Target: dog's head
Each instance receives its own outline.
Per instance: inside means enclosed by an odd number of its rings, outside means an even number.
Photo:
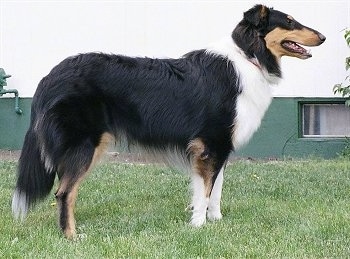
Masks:
[[[309,51],[299,45],[310,46],[317,46],[321,44],[325,41],[326,37],[317,31],[301,24],[291,16],[276,10],[274,10],[262,5],[256,5],[256,6],[244,13],[244,19],[257,29],[258,36],[263,37],[266,42],[266,46],[276,57],[289,56],[306,59],[312,56]]]
[[[244,17],[241,23],[242,23],[251,28],[255,31],[255,36],[263,39],[267,48],[275,57],[279,58],[283,56],[289,56],[304,59],[311,57],[311,53],[301,46],[299,45],[310,46],[317,46],[321,44],[325,41],[326,37],[317,31],[303,25],[294,19],[292,16],[262,5],[257,5],[244,13]]]

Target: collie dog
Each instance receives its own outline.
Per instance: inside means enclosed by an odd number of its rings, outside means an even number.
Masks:
[[[74,210],[78,186],[111,142],[122,139],[130,145],[141,146],[144,150],[159,154],[166,160],[174,157],[190,169],[193,191],[191,206],[192,210],[191,225],[199,227],[209,220],[221,219],[220,203],[224,171],[230,152],[244,145],[258,128],[262,118],[272,99],[270,85],[278,83],[281,77],[280,60],[283,55],[304,59],[311,58],[311,53],[299,45],[316,46],[325,41],[325,37],[320,33],[297,22],[292,16],[262,5],[257,5],[244,13],[243,18],[233,31],[231,36],[207,48],[193,51],[178,59],[158,59],[131,57],[98,53],[87,53],[67,58],[60,63],[40,82],[33,98],[30,126],[26,134],[18,168],[18,178],[12,201],[12,209],[15,217],[23,219],[29,208],[51,191],[57,174],[60,183],[55,194],[59,213],[59,224],[66,237],[73,238],[76,234]]]

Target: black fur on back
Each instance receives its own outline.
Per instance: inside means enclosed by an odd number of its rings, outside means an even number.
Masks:
[[[208,54],[203,50],[188,53],[182,59],[166,59],[132,58],[123,56],[94,53],[79,55],[65,60],[52,70],[50,74],[42,80],[33,101],[37,114],[59,118],[60,127],[66,134],[62,141],[63,149],[68,145],[89,137],[93,143],[98,143],[100,134],[107,132],[117,136],[121,133],[126,134],[129,141],[135,141],[139,144],[157,148],[165,148],[169,145],[175,145],[185,148],[190,140],[199,136],[209,139],[224,136],[228,137],[231,133],[235,101],[239,90],[236,84],[238,78],[232,65],[228,65],[228,59]]]
[[[238,78],[232,63],[223,57],[208,53],[204,50],[199,50],[187,54],[179,59],[164,59],[136,58],[98,53],[89,53],[67,58],[55,67],[47,76],[42,79],[33,98],[31,123],[28,135],[32,136],[30,143],[25,142],[24,152],[20,159],[19,174],[17,189],[28,197],[26,201],[30,204],[46,195],[52,187],[55,172],[60,177],[67,171],[78,176],[81,170],[85,170],[92,158],[94,150],[99,144],[103,133],[111,133],[117,140],[125,136],[130,146],[134,144],[159,151],[175,148],[184,154],[190,141],[196,138],[203,139],[214,157],[219,160],[225,160],[233,148],[231,138],[235,109],[236,98],[240,91],[237,84]],[[34,179],[30,178],[34,171],[36,175]],[[29,156],[31,161],[30,165],[27,160]]]

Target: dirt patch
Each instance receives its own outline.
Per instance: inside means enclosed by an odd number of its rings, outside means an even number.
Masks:
[[[143,157],[141,154],[130,153],[108,152],[107,152],[102,159],[104,161],[114,162],[127,163],[151,163],[156,162],[152,159]],[[19,150],[11,151],[13,150],[0,150],[0,161],[18,161],[21,151]]]
[[[0,161],[18,161],[18,159],[20,155],[20,150],[10,151],[12,150],[0,150]]]
[[[151,157],[147,156],[143,156],[142,154],[138,153],[116,152],[107,152],[102,159],[102,161],[114,162],[119,163],[144,163],[149,164],[154,163],[158,163],[160,162]],[[21,150],[0,150],[0,161],[13,161],[17,162],[19,158]],[[255,159],[249,157],[247,158],[243,158],[231,156],[229,159],[229,162],[233,162],[236,160],[240,160],[255,161]],[[266,161],[273,161],[278,160],[275,158],[271,158],[263,160]]]

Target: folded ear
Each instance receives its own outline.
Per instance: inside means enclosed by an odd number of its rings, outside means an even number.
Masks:
[[[257,27],[259,26],[263,26],[267,24],[267,21],[270,9],[267,7],[263,5],[255,5],[255,6],[244,13],[244,20],[248,21],[248,22]]]

